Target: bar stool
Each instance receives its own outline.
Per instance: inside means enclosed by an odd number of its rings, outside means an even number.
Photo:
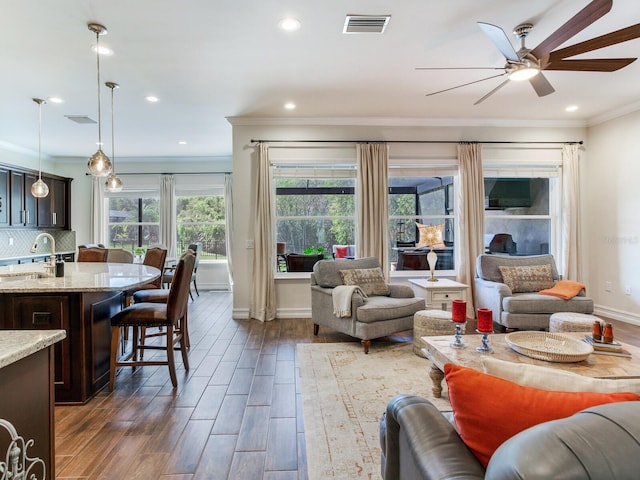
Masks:
[[[166,304],[160,303],[135,303],[124,309],[111,318],[112,335],[111,340],[110,379],[110,390],[114,391],[116,371],[118,367],[129,366],[133,367],[149,365],[168,365],[172,386],[177,388],[177,380],[174,357],[174,350],[180,349],[185,370],[189,371],[189,367],[185,339],[180,325],[186,314],[189,293],[189,287],[196,257],[190,252],[186,252],[178,263],[174,275],[174,280],[170,287]],[[139,332],[141,327],[163,327],[162,333],[166,338],[166,346],[154,345],[138,345]],[[133,345],[131,355],[123,359],[119,359],[119,349],[121,328],[133,327]],[[138,350],[159,349],[166,350],[167,361],[138,359]]]

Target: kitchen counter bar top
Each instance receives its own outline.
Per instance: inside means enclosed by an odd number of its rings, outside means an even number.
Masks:
[[[66,330],[0,330],[0,368],[3,368],[28,356],[52,345],[66,337]]]
[[[40,293],[99,292],[113,291],[129,289],[148,283],[159,277],[161,273],[159,269],[139,264],[108,263],[98,262],[66,262],[63,277],[56,277],[46,269],[45,263],[22,264],[0,267],[0,293]]]

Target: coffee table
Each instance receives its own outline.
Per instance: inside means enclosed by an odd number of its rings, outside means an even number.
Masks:
[[[463,341],[467,344],[467,348],[453,348],[449,345],[453,340],[453,335],[441,336],[427,336],[421,337],[426,345],[422,350],[426,357],[432,361],[429,374],[433,384],[433,395],[437,398],[441,398],[444,364],[451,363],[468,367],[479,371],[483,371],[481,360],[482,355],[491,355],[498,359],[516,363],[521,363],[544,366],[577,373],[585,376],[597,378],[619,378],[640,377],[640,348],[627,344],[623,345],[632,354],[632,358],[609,355],[593,354],[583,361],[574,363],[562,363],[537,360],[517,353],[508,346],[505,340],[505,334],[490,334],[490,345],[495,352],[488,354],[481,354],[475,350],[481,343],[481,334],[463,335]],[[580,340],[584,338],[585,332],[561,333],[568,337]]]

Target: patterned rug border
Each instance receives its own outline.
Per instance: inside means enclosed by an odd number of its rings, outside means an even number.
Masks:
[[[359,342],[344,343],[298,344],[297,351],[300,373],[305,439],[309,480],[380,478],[379,420],[389,400],[401,393],[420,395],[430,400],[444,412],[451,409],[444,390],[442,399],[433,399],[429,374],[430,361],[414,354],[412,343],[373,343],[369,354],[365,355]]]

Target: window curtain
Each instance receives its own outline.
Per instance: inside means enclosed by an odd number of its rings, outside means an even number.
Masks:
[[[108,245],[108,238],[106,230],[106,221],[105,212],[109,210],[105,206],[105,198],[102,181],[102,177],[92,177],[91,217],[91,243]]]
[[[562,156],[563,173],[562,178],[562,243],[561,247],[562,255],[562,273],[566,279],[581,281],[582,275],[580,260],[581,254],[580,231],[580,210],[581,206],[580,195],[579,152],[579,147],[575,144],[563,145]]]
[[[372,144],[357,144],[356,215],[356,257],[375,257],[379,259],[386,279],[389,275],[388,202],[388,168],[389,148],[387,143],[376,143]]]
[[[176,210],[175,181],[173,175],[162,175],[160,189],[160,211],[161,213],[159,222],[160,236],[160,242],[164,245],[167,250],[167,258],[176,258],[177,254],[177,233]]]
[[[457,280],[470,286],[470,293],[467,297],[467,318],[475,318],[475,311],[473,300],[475,294],[474,281],[474,272],[477,257],[484,252],[484,186],[482,156],[482,145],[475,143],[462,143],[457,146],[457,151],[460,171],[459,176],[460,186],[457,190],[457,198],[459,226],[456,252],[457,256],[456,263],[459,267]]]
[[[229,283],[232,290],[233,288],[233,274],[231,248],[232,243],[233,221],[232,182],[232,174],[225,174],[224,196],[225,204],[225,233],[226,253]]]
[[[276,302],[274,272],[275,261],[273,243],[274,236],[273,229],[273,206],[271,190],[271,177],[268,145],[260,143],[257,147],[256,189],[254,210],[255,216],[254,221],[253,282],[251,288],[250,317],[264,322],[273,320],[276,316]]]

